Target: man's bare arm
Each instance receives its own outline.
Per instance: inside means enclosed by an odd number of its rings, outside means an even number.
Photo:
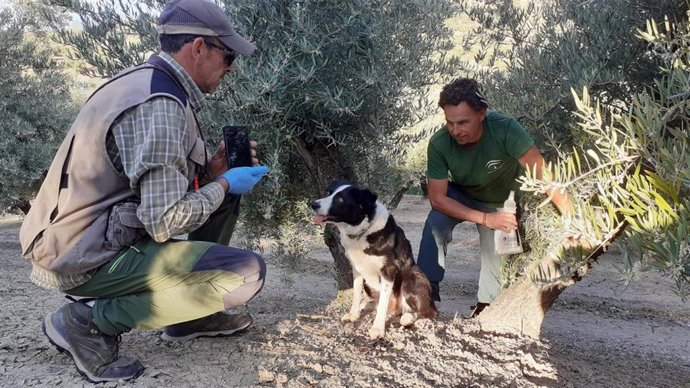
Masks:
[[[428,186],[429,198],[432,208],[449,216],[460,220],[472,222],[486,226],[493,229],[499,229],[509,233],[517,227],[517,221],[514,214],[501,212],[486,213],[481,211],[470,208],[447,196],[448,180],[444,179],[428,179]]]

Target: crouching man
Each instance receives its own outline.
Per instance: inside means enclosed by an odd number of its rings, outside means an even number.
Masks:
[[[118,355],[119,335],[125,331],[164,328],[164,340],[186,340],[198,337],[230,334],[246,328],[253,322],[249,313],[227,314],[225,310],[245,304],[262,289],[266,272],[264,260],[255,253],[227,246],[239,213],[240,195],[250,192],[268,170],[256,160],[255,143],[251,146],[254,166],[228,169],[223,144],[210,159],[195,115],[204,105],[205,95],[213,93],[237,56],[253,54],[254,45],[236,33],[222,8],[206,0],[176,0],[166,5],[159,18],[161,52],[144,64],[121,72],[94,93],[82,108],[55,157],[35,201],[22,226],[20,238],[24,257],[32,263],[31,279],[38,285],[83,298],[45,316],[42,327],[50,342],[71,355],[79,372],[92,382],[116,381],[137,377],[144,369],[138,360]],[[188,240],[175,240],[171,237],[188,233]]]

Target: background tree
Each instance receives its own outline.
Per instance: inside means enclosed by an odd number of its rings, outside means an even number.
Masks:
[[[509,261],[503,270],[507,288],[479,318],[488,327],[507,326],[526,334],[538,336],[545,313],[564,289],[582,279],[596,259],[620,236],[623,247],[622,270],[629,280],[635,270],[653,267],[663,271],[675,280],[675,289],[682,298],[686,295],[690,270],[687,249],[687,144],[687,66],[678,65],[686,60],[688,39],[685,28],[666,22],[665,33],[656,33],[656,22],[645,22],[644,18],[679,20],[688,6],[683,2],[621,2],[613,0],[597,2],[551,1],[516,9],[510,2],[494,2],[482,5],[465,3],[465,9],[480,22],[478,32],[467,42],[485,44],[486,50],[480,51],[473,66],[466,66],[488,86],[485,93],[496,108],[514,114],[535,133],[538,143],[547,154],[560,156],[541,183],[528,176],[523,182],[523,190],[543,193],[549,188],[567,190],[577,211],[571,219],[560,218],[541,196],[526,196],[524,216],[522,220],[530,251]],[[648,32],[636,34],[647,23]]]
[[[651,2],[644,0],[613,0],[591,1],[564,0],[526,1],[515,2],[510,0],[483,1],[465,0],[459,3],[462,10],[473,23],[473,29],[464,35],[463,42],[464,51],[475,54],[465,62],[461,70],[481,80],[487,98],[495,108],[512,114],[531,131],[542,151],[554,157],[560,149],[568,150],[577,140],[571,132],[572,112],[577,109],[571,90],[587,87],[591,96],[597,98],[604,107],[629,103],[633,95],[652,83],[659,73],[660,58],[650,55],[647,42],[636,38],[634,33],[650,19],[661,20],[667,15],[671,20],[681,20],[687,7],[685,0],[663,0]]]
[[[27,212],[30,201],[38,190],[56,150],[69,126],[75,110],[70,92],[70,79],[61,72],[60,64],[53,60],[53,53],[45,32],[41,27],[38,16],[45,8],[30,2],[23,2],[0,10],[0,148],[2,152],[0,159],[0,173],[4,180],[0,188],[0,214],[15,207]],[[63,24],[64,19],[56,18]]]
[[[277,251],[284,256],[295,258],[306,252],[304,238],[297,237],[295,230],[305,231],[311,215],[306,202],[320,196],[333,178],[348,179],[373,188],[385,202],[402,192],[413,177],[403,169],[402,158],[408,146],[420,137],[408,135],[403,130],[423,118],[435,104],[425,98],[427,86],[436,82],[437,75],[445,71],[445,53],[450,47],[450,31],[443,23],[450,13],[449,2],[412,0],[284,1],[234,0],[223,2],[238,30],[257,44],[258,50],[253,56],[241,59],[226,85],[212,97],[211,106],[203,115],[204,130],[210,138],[217,139],[224,124],[248,124],[260,145],[261,160],[272,168],[261,188],[245,199],[245,234],[254,245],[263,236],[275,237],[281,244]],[[85,29],[79,33],[62,31],[62,42],[74,47],[76,56],[94,66],[94,75],[109,76],[122,68],[144,60],[146,52],[156,50],[154,23],[162,2],[149,0],[130,4],[101,1],[95,4],[76,0],[50,0],[55,4],[78,12]],[[352,280],[334,228],[327,228],[325,238],[335,257],[339,288],[348,288]]]

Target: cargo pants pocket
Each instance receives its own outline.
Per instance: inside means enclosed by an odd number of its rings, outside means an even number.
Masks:
[[[110,211],[106,232],[104,245],[107,249],[118,251],[137,242],[140,239],[147,234],[143,224],[138,218],[136,212],[139,204],[134,202],[124,202],[113,205]]]

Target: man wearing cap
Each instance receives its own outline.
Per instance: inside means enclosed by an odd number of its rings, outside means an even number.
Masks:
[[[254,45],[236,33],[221,7],[204,0],[177,0],[166,5],[159,18],[159,37],[162,51],[144,64],[121,72],[99,89],[85,103],[57,153],[33,205],[23,224],[19,235],[24,257],[32,263],[31,279],[38,285],[85,299],[68,304],[43,318],[42,327],[50,342],[73,357],[78,371],[93,383],[136,378],[144,370],[138,360],[118,355],[119,334],[130,330],[164,328],[162,339],[182,341],[202,336],[228,335],[246,328],[253,322],[248,313],[229,314],[224,311],[244,304],[262,289],[266,270],[264,260],[255,253],[227,246],[238,215],[239,196],[252,190],[269,168],[258,165],[254,142],[252,146],[253,167],[228,168],[223,145],[209,158],[196,116],[208,94],[215,91],[224,75],[232,71],[232,63],[237,55],[252,55]],[[187,233],[188,240],[176,240],[172,237]]]

